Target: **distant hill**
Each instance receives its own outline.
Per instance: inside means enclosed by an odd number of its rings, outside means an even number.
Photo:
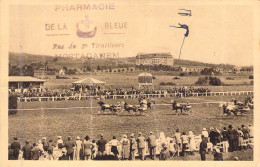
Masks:
[[[13,65],[19,64],[28,65],[32,63],[48,63],[48,67],[51,68],[61,69],[64,66],[68,68],[75,68],[77,69],[90,67],[96,70],[98,66],[102,69],[126,67],[131,67],[135,66],[135,57],[130,57],[114,59],[84,59],[62,58],[56,58],[52,56],[44,55],[36,55],[24,53],[9,53],[9,62],[12,66]],[[174,60],[174,65],[177,66],[198,66],[217,67],[221,67],[225,69],[229,69],[234,67],[234,65],[224,64],[213,64],[200,62],[196,61],[177,59]]]

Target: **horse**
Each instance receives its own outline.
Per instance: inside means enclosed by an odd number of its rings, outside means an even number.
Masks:
[[[101,108],[101,110],[104,114],[105,110],[113,111],[114,109],[114,105],[112,105],[102,102],[104,101],[99,101],[98,103]]]
[[[130,111],[132,111],[136,113],[138,111],[138,107],[134,105],[129,105],[128,103],[124,102],[123,101],[124,110],[128,112],[130,115]]]
[[[240,113],[242,115],[245,113],[250,111],[250,108],[248,107],[246,107],[242,105],[234,105],[230,104],[226,103],[228,104],[220,104],[220,107],[224,108],[223,109],[223,115],[226,114],[229,116],[230,116],[232,112],[236,117],[238,117],[238,113]]]
[[[172,104],[172,110],[174,111],[175,109],[177,116],[178,114],[178,108],[181,112],[182,114],[183,106],[179,104],[178,105],[176,101],[175,100]]]

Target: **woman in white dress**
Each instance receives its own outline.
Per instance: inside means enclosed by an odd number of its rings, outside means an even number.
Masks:
[[[189,144],[188,142],[189,146],[189,148],[192,155],[193,153],[196,149],[195,141],[193,132],[191,131],[189,131],[188,140],[189,138]]]
[[[80,151],[82,147],[81,148],[82,144],[82,141],[81,141],[79,136],[76,137],[75,146],[75,160],[80,160]]]

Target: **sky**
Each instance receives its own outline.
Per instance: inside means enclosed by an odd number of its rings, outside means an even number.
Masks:
[[[209,63],[223,63],[239,65],[253,65],[253,10],[252,6],[240,5],[182,5],[167,1],[167,3],[154,3],[142,1],[133,3],[128,3],[116,1],[95,1],[86,3],[76,3],[71,5],[75,5],[89,4],[93,5],[98,4],[113,5],[110,10],[90,9],[92,10],[61,11],[60,7],[55,10],[57,6],[53,5],[11,5],[9,9],[10,18],[9,23],[9,51],[53,56],[58,55],[83,55],[91,55],[103,53],[113,53],[121,57],[131,57],[135,56],[139,53],[171,53],[176,60],[179,56],[180,50],[186,30],[168,26],[173,25],[178,26],[178,23],[189,25],[189,36],[185,38],[182,50],[181,59],[199,61]],[[76,34],[77,30],[77,22],[79,25],[79,30],[83,32],[88,32],[97,27],[95,35],[91,38],[81,38]],[[118,45],[118,47],[108,48],[94,48],[92,43],[101,44],[109,43]],[[188,9],[192,11],[192,16],[181,16],[177,13],[183,8]],[[126,28],[118,29],[114,27],[115,23],[122,25],[122,23],[126,24]],[[86,21],[86,17],[93,22],[88,27],[81,21]],[[46,25],[54,24],[54,30],[47,30]],[[72,43],[77,46],[73,50],[67,47]],[[52,49],[55,44],[64,48],[62,49]],[[112,24],[113,28],[106,28],[105,24]],[[65,23],[67,29],[62,29]],[[58,31],[58,23],[60,30]]]

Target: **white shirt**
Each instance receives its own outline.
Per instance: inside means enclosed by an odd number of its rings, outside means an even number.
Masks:
[[[208,131],[204,131],[203,129],[202,134],[204,137],[208,137],[209,136]]]

